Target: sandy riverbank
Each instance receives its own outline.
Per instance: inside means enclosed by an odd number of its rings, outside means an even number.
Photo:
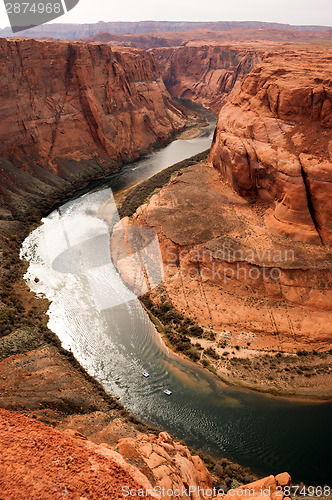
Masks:
[[[230,332],[216,334],[210,330],[204,330],[200,337],[188,335],[191,345],[190,350],[186,354],[178,348],[177,340],[169,335],[170,327],[169,323],[165,323],[158,313],[160,309],[155,307],[150,301],[143,297],[142,302],[157,330],[163,343],[176,355],[197,363],[214,374],[221,380],[227,384],[268,394],[286,399],[314,403],[332,400],[332,381],[331,372],[332,352],[315,352],[300,351],[296,354],[284,353],[276,351],[262,351],[242,346],[225,346],[222,338]],[[210,340],[213,335],[217,335],[215,339]],[[197,358],[192,355],[197,353]]]

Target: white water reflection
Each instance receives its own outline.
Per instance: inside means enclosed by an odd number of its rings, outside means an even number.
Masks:
[[[111,394],[120,396],[122,403],[137,416],[166,429],[190,444],[216,454],[226,455],[265,474],[289,471],[297,480],[306,480],[314,484],[325,481],[331,461],[331,448],[320,446],[331,438],[331,406],[297,404],[226,386],[215,377],[196,365],[171,353],[165,347],[136,297],[124,284],[113,267],[109,267],[107,279],[103,275],[106,253],[108,258],[109,239],[104,240],[104,226],[95,220],[97,213],[102,223],[105,219],[99,215],[105,206],[103,198],[89,210],[85,204],[87,198],[83,196],[74,204],[67,204],[60,209],[63,224],[68,234],[72,228],[75,236],[66,248],[62,236],[50,246],[44,239],[44,229],[59,216],[55,212],[43,220],[45,224],[29,235],[22,246],[22,257],[30,262],[26,278],[31,289],[52,301],[49,310],[49,326],[58,336],[65,348],[71,351],[89,373],[97,378]],[[76,253],[77,262],[69,262],[63,254],[84,235],[83,244],[90,239],[89,226],[93,227],[94,240],[87,262]],[[82,271],[82,261],[84,270],[92,265],[92,270],[98,269],[98,274],[94,274],[95,288]],[[162,392],[166,387],[173,391],[169,398]],[[142,377],[143,370],[150,373],[149,380]],[[128,179],[129,166],[123,175]],[[106,297],[106,304],[101,302],[101,296]],[[96,286],[100,295],[95,297]],[[121,183],[125,182],[120,171]],[[157,162],[152,169],[159,168]],[[311,456],[316,456],[314,464]]]

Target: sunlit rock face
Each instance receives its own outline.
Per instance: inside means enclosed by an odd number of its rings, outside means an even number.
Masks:
[[[221,497],[218,494],[219,488],[213,488],[211,475],[199,457],[191,454],[188,448],[176,442],[165,432],[155,435],[139,434],[135,437],[121,438],[113,447],[104,442],[97,444],[73,429],[64,429],[62,433],[26,416],[0,409],[0,448],[2,453],[1,468],[3,473],[0,482],[3,491],[8,498],[16,498],[24,495],[32,499],[53,497],[58,499],[69,492],[72,498],[87,498],[96,499],[105,498],[120,499],[125,497],[154,498],[169,500],[175,496],[181,499],[197,500],[204,498],[211,500]],[[275,476],[270,476],[241,488],[250,488],[252,498],[271,500],[285,497],[281,488],[290,483],[290,474],[285,473]],[[240,498],[244,492],[240,488],[231,491],[226,498]],[[19,478],[17,474],[18,466],[20,470]]]
[[[62,157],[84,158],[104,154],[115,160],[133,157],[156,142],[167,139],[172,132],[184,125],[184,116],[170,97],[162,81],[153,56],[141,50],[121,48],[114,49],[106,45],[28,40],[15,41],[3,39],[1,43],[2,59],[1,71],[2,91],[1,155],[10,154],[15,143],[15,150],[25,153],[38,153],[49,158]]]
[[[188,99],[200,103],[214,112],[218,113],[222,104],[236,83],[242,79],[244,75],[250,72],[254,66],[263,56],[266,50],[263,46],[250,46],[243,44],[232,44],[213,42],[198,42],[188,42],[183,46],[177,47],[157,48],[152,51],[160,63],[163,79],[167,88],[172,95],[184,99]]]

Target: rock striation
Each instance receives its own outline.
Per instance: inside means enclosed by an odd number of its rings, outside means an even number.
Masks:
[[[242,346],[256,351],[325,351],[329,349],[332,332],[331,327],[332,282],[331,225],[332,165],[331,52],[311,48],[305,51],[287,50],[265,56],[234,88],[221,109],[212,145],[209,163],[192,166],[174,176],[170,183],[152,196],[126,223],[151,226],[157,230],[161,244],[165,272],[162,290],[152,292],[151,297],[157,308],[164,299],[172,304],[177,311],[217,335],[212,348]],[[331,384],[318,376],[305,381],[285,392],[308,395],[314,390],[324,397],[331,394]],[[278,393],[286,390],[275,379],[271,384]],[[218,373],[222,376],[223,366],[216,362]],[[210,347],[209,342],[203,342],[202,347]]]
[[[163,79],[168,90],[173,96],[198,102],[218,114],[226,95],[232,90],[236,82],[252,70],[264,54],[264,49],[255,46],[221,44],[216,42],[205,42],[188,42],[185,46],[153,49],[153,52],[158,60],[162,69]]]
[[[308,243],[331,245],[332,241],[332,143],[332,99],[331,52],[321,53],[311,51],[297,53],[289,51],[266,59],[244,78],[240,88],[234,92],[220,113],[216,131],[211,150],[210,162],[220,174],[220,178],[242,196],[258,198],[268,203],[271,208],[266,213],[267,226],[271,233]],[[316,62],[319,58],[320,63],[318,68]]]
[[[137,49],[120,48],[114,49],[107,45],[40,41],[25,39],[1,39],[0,43],[1,59],[0,71],[1,79],[0,95],[2,111],[2,118],[0,126],[0,164],[2,180],[0,191],[0,201],[3,208],[2,218],[9,220],[21,215],[34,205],[32,199],[44,202],[47,195],[72,190],[75,183],[82,185],[85,180],[116,170],[122,161],[130,161],[153,147],[164,143],[176,132],[185,128],[188,113],[171,98],[162,80],[154,55]]]
[[[26,40],[1,40],[2,60],[1,76],[2,88],[1,157],[17,151],[23,154],[44,156],[51,160],[58,157],[75,158],[89,158],[105,155],[115,160],[131,159],[154,144],[168,139],[171,133],[184,126],[185,116],[170,97],[163,84],[153,56],[140,50],[120,48],[115,50],[106,45]]]
[[[146,49],[162,47],[170,47],[185,46],[191,42],[225,43],[245,41],[259,41],[260,45],[264,41],[316,41],[328,41],[332,39],[332,29],[316,32],[310,32],[301,30],[281,29],[264,27],[257,29],[253,28],[249,29],[233,28],[216,31],[206,28],[198,28],[191,31],[175,32],[171,32],[155,31],[151,33],[135,33],[117,34],[114,32],[101,32],[81,40],[88,42],[99,42],[129,46]]]
[[[319,34],[329,29],[329,26],[296,26],[287,24],[273,23],[254,21],[213,21],[215,22],[157,21],[121,22],[106,22],[100,21],[96,23],[86,24],[55,23],[42,25],[37,27],[22,31],[21,34],[26,37],[41,38],[73,39],[93,36],[103,32],[116,34],[137,33],[152,33],[158,31],[166,33],[173,32],[180,32],[204,29],[214,31],[221,31],[227,33],[232,30],[253,30],[259,33],[260,30],[269,29],[287,32],[301,32],[308,37],[312,34]],[[0,36],[7,37],[12,35],[12,30],[8,27],[0,30]]]
[[[13,234],[17,221],[28,219],[32,212],[50,207],[55,200],[92,178],[118,168],[121,161],[132,159],[153,146],[166,140],[186,124],[187,114],[170,96],[162,80],[154,56],[136,49],[118,48],[97,44],[19,40],[0,40],[2,59],[1,91],[3,106],[3,120],[0,126],[1,148],[1,229]],[[31,339],[29,332],[16,331],[8,335],[2,353],[2,407],[33,413],[34,420],[0,410],[0,487],[9,499],[25,494],[31,498],[62,497],[69,494],[73,498],[122,498],[121,487],[127,485],[136,488],[191,486],[210,488],[213,480],[199,457],[192,456],[187,447],[175,442],[165,432],[158,436],[137,434],[122,422],[116,429],[116,417],[110,418],[107,402],[53,347],[47,346],[39,337]],[[229,179],[217,159],[223,155],[223,146],[219,136],[224,131],[218,123],[211,159],[215,169],[203,164],[171,181],[171,185],[152,197],[147,208],[142,208],[137,217],[158,228],[164,250],[167,244],[175,244],[177,249],[218,249],[221,230],[237,244],[245,232],[252,233],[245,243],[252,249],[262,234],[277,248],[284,233],[273,232],[273,195],[242,179],[242,174]],[[312,253],[307,261],[300,252],[298,260],[306,271],[317,256],[315,287],[307,287],[313,274],[307,273],[303,281],[298,266],[285,269],[281,289],[259,281],[249,300],[246,294],[250,283],[229,280],[221,298],[219,282],[181,282],[171,269],[166,278],[167,293],[209,328],[237,324],[237,335],[244,326],[262,346],[260,335],[263,330],[268,338],[264,347],[277,338],[281,348],[292,348],[288,323],[295,325],[300,344],[311,342],[310,331],[318,323],[314,344],[323,349],[329,334],[328,296],[323,264],[326,260],[326,248],[316,239],[320,254]],[[255,52],[233,52],[228,48],[219,59],[213,47],[207,47],[205,56],[201,45],[186,48],[188,56],[203,58],[203,68],[216,58],[221,67],[203,70],[187,62],[188,81],[179,84],[170,77],[169,84],[177,95],[188,98],[186,91],[197,77],[199,84],[193,99],[214,106],[215,93],[227,94],[235,88],[236,80],[247,74],[261,57]],[[329,172],[329,166],[313,171],[304,157],[302,181],[315,193],[308,211],[316,210],[317,233],[324,243],[329,236],[328,215],[319,195]],[[73,420],[81,419],[100,442],[95,443],[72,431],[64,435],[35,421],[38,417],[55,426],[66,414]],[[329,107],[325,104],[328,84],[325,77],[319,105],[309,117],[309,123],[319,121],[321,127],[329,128]],[[271,486],[269,498],[275,500],[277,487],[289,483],[289,475],[272,476],[252,485],[258,499],[261,486]],[[301,94],[292,115],[280,115],[282,98],[277,98],[275,121],[291,122],[303,103]],[[259,214],[243,196],[271,203],[271,208]],[[254,101],[255,91],[246,89],[247,96],[239,105],[243,110]],[[292,142],[299,148],[305,140],[299,127],[299,135]],[[112,445],[103,443],[101,437],[106,436],[114,441],[117,432],[120,438]],[[263,325],[272,309],[273,322],[268,328]],[[209,307],[214,302],[218,304],[213,319]],[[174,63],[177,74],[181,75],[181,63]],[[183,207],[186,201],[192,218]],[[245,262],[249,268],[253,263],[248,257]],[[190,260],[184,261],[183,266],[191,266]],[[252,317],[253,303],[258,308]],[[98,433],[95,425],[98,421],[101,428]],[[279,330],[273,331],[277,320]]]

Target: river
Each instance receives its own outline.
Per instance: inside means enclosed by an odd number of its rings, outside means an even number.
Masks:
[[[169,351],[162,342],[138,300],[126,289],[113,266],[107,265],[104,275],[98,277],[98,290],[107,297],[108,307],[97,307],[89,279],[79,273],[53,269],[52,260],[61,249],[62,244],[58,236],[51,245],[48,237],[61,218],[61,232],[66,227],[65,234],[76,231],[78,227],[95,230],[94,220],[91,213],[91,192],[96,206],[103,201],[104,188],[111,188],[114,193],[147,178],[168,166],[205,150],[210,146],[214,126],[212,122],[197,139],[179,140],[135,163],[125,166],[119,173],[109,176],[89,193],[84,194],[53,212],[43,220],[44,224],[30,234],[23,244],[21,256],[30,262],[26,278],[31,289],[38,295],[46,297],[51,301],[49,312],[49,326],[59,337],[64,347],[70,350],[91,375],[95,376],[112,395],[119,395],[124,406],[139,418],[168,431],[188,444],[217,456],[225,456],[264,475],[288,471],[296,482],[303,481],[314,486],[328,482],[332,460],[331,437],[332,405],[289,401],[225,385],[209,372]],[[100,259],[101,270],[107,250],[104,239],[97,239],[94,248],[94,259]],[[172,390],[171,397],[164,394],[165,388]],[[151,374],[147,379],[141,375],[145,370]]]

